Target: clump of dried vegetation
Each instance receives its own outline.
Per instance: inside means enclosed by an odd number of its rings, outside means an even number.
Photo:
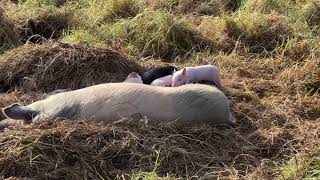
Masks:
[[[72,45],[65,43],[53,42],[49,42],[41,45],[31,44],[27,44],[23,46],[7,52],[0,57],[0,79],[1,89],[5,91],[18,86],[23,90],[36,91],[48,91],[60,88],[67,88],[76,89],[96,84],[108,82],[116,82],[124,80],[128,73],[135,71],[139,73],[142,69],[142,67],[133,61],[129,60],[122,54],[112,50],[104,48],[87,47],[82,45]]]
[[[103,82],[121,81],[132,71],[142,72],[145,67],[153,67],[165,64],[174,64],[181,67],[211,63],[221,68],[224,91],[230,101],[232,110],[238,121],[238,127],[209,126],[188,127],[173,123],[164,123],[156,125],[140,122],[125,121],[119,124],[97,124],[88,120],[81,120],[75,122],[44,123],[15,127],[0,133],[0,177],[21,177],[59,179],[141,179],[215,178],[222,179],[320,179],[319,162],[320,142],[320,46],[319,19],[320,5],[317,1],[295,0],[276,1],[272,0],[203,0],[199,1],[187,0],[119,0],[96,1],[73,0],[29,0],[16,2],[19,6],[3,0],[0,4],[4,11],[0,17],[1,28],[0,37],[1,54],[0,61],[0,108],[15,102],[26,104],[42,98],[43,93],[57,88],[70,88],[75,89]],[[0,119],[6,118],[0,113]],[[54,43],[47,39],[54,39]]]

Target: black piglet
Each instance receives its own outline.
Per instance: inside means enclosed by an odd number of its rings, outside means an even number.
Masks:
[[[174,70],[178,71],[178,68],[174,66],[167,66],[163,67],[159,67],[151,69],[145,72],[142,76],[142,80],[144,84],[151,84],[154,80],[165,76],[172,75],[174,71]]]

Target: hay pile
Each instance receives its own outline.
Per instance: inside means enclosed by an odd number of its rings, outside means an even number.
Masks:
[[[133,71],[140,72],[142,68],[136,63],[125,58],[126,57],[119,53],[109,49],[90,47],[86,47],[82,45],[73,45],[62,43],[55,43],[49,42],[41,45],[35,45],[27,44],[23,46],[7,52],[0,57],[0,86],[2,91],[6,91],[17,86],[23,90],[34,91],[50,91],[59,88],[68,88],[75,89],[101,83],[122,81],[127,75]]]
[[[129,179],[133,173],[137,173],[141,170],[145,172],[156,171],[158,175],[164,176],[168,173],[181,177],[197,177],[201,176],[214,177],[233,177],[239,175],[244,175],[252,170],[265,157],[281,158],[286,151],[293,146],[297,147],[298,141],[287,142],[286,139],[292,137],[297,131],[283,131],[272,132],[269,137],[264,137],[258,132],[247,135],[239,134],[239,130],[222,127],[188,127],[170,124],[161,124],[150,127],[136,123],[127,123],[115,125],[107,124],[101,125],[83,121],[77,123],[63,122],[51,125],[43,123],[30,127],[18,127],[12,131],[4,132],[0,138],[0,175],[4,177],[30,177],[38,179],[48,178],[53,179],[98,179],[103,178],[107,179],[124,176]]]

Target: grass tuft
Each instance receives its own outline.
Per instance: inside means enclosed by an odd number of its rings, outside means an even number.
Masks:
[[[59,39],[63,35],[64,31],[68,31],[69,27],[70,27],[72,22],[73,16],[71,9],[58,9],[53,7],[47,6],[43,8],[39,7],[37,8],[29,9],[30,4],[23,4],[22,7],[15,11],[10,14],[14,17],[14,21],[18,24],[20,33],[22,38],[24,42],[29,41],[34,43],[41,42],[46,39]]]
[[[1,25],[0,34],[0,54],[1,54],[6,50],[13,48],[21,44],[18,29],[17,27],[11,19],[0,9],[0,27]]]
[[[107,26],[104,31],[106,34],[105,39],[109,44],[116,43],[124,43],[128,52],[144,57],[149,56],[168,59],[173,59],[180,55],[185,55],[193,51],[199,51],[203,50],[208,46],[210,46],[210,41],[202,37],[200,33],[195,30],[192,24],[183,19],[180,19],[171,14],[158,11],[147,11],[132,19],[121,21],[111,26]]]
[[[291,28],[288,25],[285,17],[280,14],[274,13],[270,14],[254,13],[240,12],[233,15],[233,18],[226,17],[227,25],[227,32],[229,36],[243,44],[245,48],[247,48],[250,53],[255,53],[260,54],[266,52],[271,52],[278,48],[283,47],[286,43],[292,36]]]
[[[103,24],[104,23],[112,22],[118,19],[135,17],[138,13],[142,11],[143,7],[143,3],[138,0],[106,0],[108,1],[100,0],[96,0],[94,1],[93,1],[89,8],[92,18],[95,18],[98,22]]]

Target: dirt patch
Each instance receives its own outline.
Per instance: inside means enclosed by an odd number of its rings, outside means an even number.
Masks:
[[[32,91],[32,90],[41,91],[50,91],[59,88],[67,88],[76,89],[100,83],[113,82],[122,81],[130,72],[141,72],[141,67],[136,63],[127,59],[124,55],[115,51],[108,49],[91,47],[87,47],[83,45],[74,45],[63,43],[57,43],[49,42],[41,45],[27,44],[6,53],[0,57],[0,84],[2,91],[6,91],[17,86],[23,90]]]

